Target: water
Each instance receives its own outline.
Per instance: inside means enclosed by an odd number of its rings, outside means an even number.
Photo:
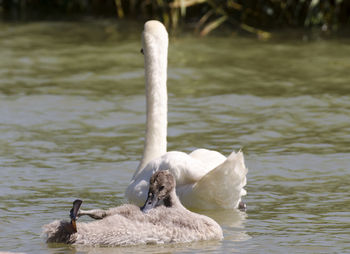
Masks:
[[[169,59],[169,115],[168,144],[169,150],[189,151],[201,147],[217,150],[227,155],[233,150],[243,149],[249,170],[246,201],[248,208],[246,213],[235,211],[198,211],[216,219],[224,229],[225,239],[221,242],[203,242],[190,244],[109,248],[74,247],[61,244],[47,245],[40,235],[42,225],[57,219],[67,218],[72,201],[78,197],[84,200],[84,209],[106,208],[125,203],[124,192],[142,154],[145,113],[143,70],[143,57],[140,53],[140,32],[143,26],[135,25],[130,32],[125,25],[105,21],[73,23],[0,24],[0,164],[2,175],[0,179],[0,250],[33,253],[169,253],[231,253],[350,253],[349,185],[350,123],[350,41],[283,41],[262,42],[244,38],[194,38],[190,36],[180,36],[170,40]]]

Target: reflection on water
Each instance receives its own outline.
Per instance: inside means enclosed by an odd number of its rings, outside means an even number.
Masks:
[[[350,47],[347,41],[321,41],[312,43],[290,42],[259,42],[242,38],[208,38],[178,37],[170,40],[169,76],[169,116],[168,149],[188,152],[199,147],[211,148],[227,155],[233,150],[243,149],[249,170],[246,201],[248,208],[246,213],[235,211],[199,211],[217,220],[224,229],[225,239],[221,242],[205,242],[181,245],[147,246],[124,248],[91,248],[62,245],[47,245],[40,236],[42,225],[56,219],[67,218],[72,201],[78,197],[84,199],[84,209],[106,208],[124,203],[124,191],[137,165],[142,152],[145,115],[144,108],[143,59],[140,53],[140,27],[133,28],[133,32],[126,33],[123,26],[106,22],[72,23],[0,24],[0,161],[2,173],[0,180],[0,250],[24,251],[30,253],[58,253],[177,252],[196,253],[235,252],[248,253],[267,252],[282,253],[291,252],[314,253],[349,252],[349,200],[350,91],[348,70],[350,66]]]

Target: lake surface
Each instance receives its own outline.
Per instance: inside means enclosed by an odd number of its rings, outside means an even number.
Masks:
[[[137,25],[130,29],[123,24],[87,21],[68,23],[0,24],[0,250],[31,253],[205,253],[350,253],[350,74],[350,40],[305,42],[301,40],[260,42],[253,39],[234,37],[197,38],[190,36],[179,36],[170,39],[168,82],[169,106],[168,149],[188,152],[201,147],[217,150],[228,156],[231,151],[242,149],[249,169],[246,201],[248,208],[247,212],[229,211],[199,211],[217,220],[223,228],[225,239],[220,242],[203,242],[190,244],[107,248],[74,247],[62,244],[47,245],[41,234],[41,226],[56,219],[67,219],[72,202],[76,197],[84,200],[83,208],[108,208],[125,203],[124,192],[142,155],[145,114],[144,86],[140,36],[142,26]]]

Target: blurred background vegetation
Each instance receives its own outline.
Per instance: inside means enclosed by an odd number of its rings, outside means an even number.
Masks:
[[[328,35],[335,34],[349,30],[350,24],[350,0],[345,0],[0,0],[0,18],[5,21],[62,20],[90,17],[98,18],[115,17],[119,19],[144,21],[151,18],[161,20],[172,31],[179,29],[190,29],[200,35],[204,36],[215,30],[242,31],[255,34],[261,38],[268,38],[271,31],[288,28],[289,29],[315,30]]]

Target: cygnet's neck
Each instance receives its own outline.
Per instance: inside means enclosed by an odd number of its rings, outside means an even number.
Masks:
[[[185,208],[180,201],[177,195],[176,194],[175,187],[170,193],[163,201],[164,205],[167,207],[169,207],[179,209],[185,209]]]
[[[142,169],[146,166],[148,162],[162,155],[166,152],[166,147],[167,143],[166,139],[167,133],[167,88],[166,84],[167,78],[167,64],[168,36],[164,27],[160,22],[154,21],[150,21],[145,24],[145,29],[143,33],[143,46],[145,70],[146,100],[147,107],[146,132],[143,157],[134,176]]]

